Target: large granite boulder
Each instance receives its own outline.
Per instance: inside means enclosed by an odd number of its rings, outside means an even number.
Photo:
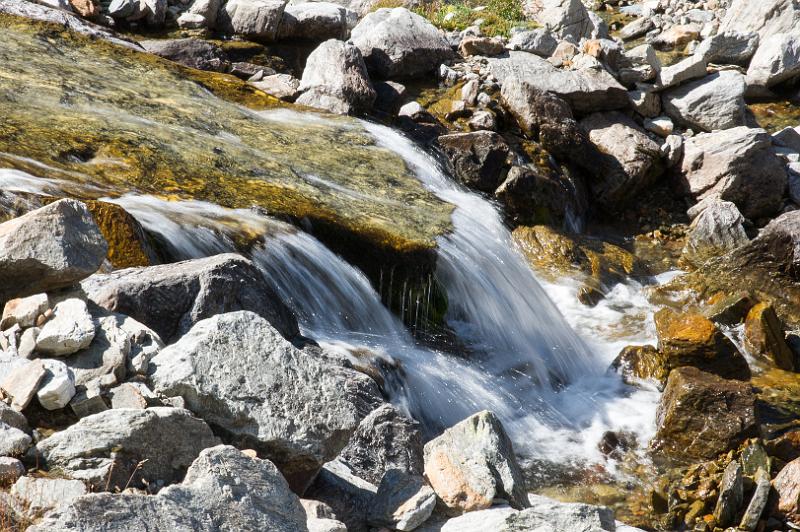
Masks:
[[[683,367],[671,371],[657,414],[657,432],[650,445],[656,450],[676,459],[699,460],[715,458],[718,454],[737,447],[746,439],[758,435],[758,427],[755,415],[755,397],[749,383],[723,379],[715,375],[704,372],[694,367]]]
[[[298,334],[298,326],[294,315],[269,286],[256,266],[250,261],[236,254],[223,254],[216,256],[171,264],[120,270],[107,274],[94,275],[82,283],[81,287],[91,301],[108,310],[130,316],[154,330],[167,343],[175,341],[200,320],[217,314],[239,310],[249,310],[265,318],[286,338],[292,338]]]
[[[146,530],[154,532],[170,532],[180,530],[191,530],[196,532],[235,531],[307,532],[306,514],[300,502],[274,465],[268,461],[250,457],[231,446],[217,446],[203,450],[191,464],[182,483],[164,488],[156,495],[125,492],[120,494],[98,493],[81,496],[47,514],[44,519],[29,529],[34,532],[96,532],[112,530]]]
[[[361,53],[353,44],[334,39],[330,39],[322,43],[309,55],[298,90],[304,92],[295,103],[329,111],[338,114],[353,114],[371,109],[376,99],[376,93],[369,78]]]
[[[258,40],[269,41],[275,40],[286,3],[284,0],[230,0],[221,7],[217,17],[217,28],[222,31]]]
[[[172,483],[182,478],[187,468],[203,449],[216,445],[218,441],[207,424],[184,409],[167,407],[157,407],[146,409],[113,409],[85,417],[70,427],[38,442],[34,451],[49,470],[59,470],[70,478],[83,480],[96,491],[122,489],[127,485],[139,487],[161,483]]]
[[[796,30],[800,23],[800,5],[794,0],[762,0],[755,2],[748,0],[733,0],[728,8],[717,33],[723,33],[727,31],[737,31],[746,33],[755,32],[763,39],[779,33],[790,33]]]
[[[64,199],[40,208],[19,217],[0,224],[0,301],[25,296],[69,286],[91,275],[99,268],[106,256],[108,246],[86,205],[72,199]]]
[[[303,491],[325,462],[332,460],[347,444],[362,418],[382,402],[379,390],[370,378],[356,371],[333,365],[293,346],[267,321],[251,312],[239,311],[215,316],[199,322],[176,343],[164,349],[152,359],[150,379],[153,390],[171,397],[182,396],[187,407],[238,445],[251,448],[276,463],[292,486],[299,492]],[[220,356],[221,353],[233,353],[233,357]]]
[[[800,77],[800,36],[795,28],[794,32],[769,35],[763,39],[751,61],[747,71],[747,84],[752,87],[763,88],[769,88],[784,82]]]
[[[298,4],[292,3],[288,4],[284,10],[278,33],[278,39],[300,39],[314,41],[324,41],[328,39],[346,39],[349,34],[351,23],[357,19],[357,14],[338,4],[330,2],[303,2]]]
[[[754,32],[744,32],[729,30],[717,34],[704,40],[695,51],[695,55],[701,56],[707,63],[726,64],[746,65],[755,53],[759,43],[759,35]]]
[[[592,38],[596,27],[586,8],[581,0],[526,0],[523,8],[526,16],[553,33],[560,39],[566,39],[577,42],[584,38]]]
[[[709,131],[746,125],[748,112],[744,98],[746,85],[744,76],[736,71],[722,71],[664,92],[662,96],[663,111],[677,122],[696,131]]]
[[[473,415],[448,429],[443,434],[425,444],[425,476],[449,512],[456,514],[489,508],[496,498],[504,499],[513,507],[520,509],[529,507],[522,472],[516,460],[512,444],[498,418],[488,410]]]
[[[438,67],[443,61],[452,57],[452,50],[442,34],[429,22],[422,17],[404,8],[381,8],[366,15],[351,32],[351,41],[360,49],[371,74],[381,78],[412,78],[428,73]]]
[[[772,215],[780,208],[788,179],[784,165],[773,149],[770,135],[762,129],[743,127],[700,134],[686,140],[681,168],[683,185],[688,195],[698,201],[712,195],[734,203],[745,217],[753,219]]]

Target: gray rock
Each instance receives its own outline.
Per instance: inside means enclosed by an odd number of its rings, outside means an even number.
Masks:
[[[587,132],[590,139],[604,155],[606,162],[604,170],[597,180],[591,185],[597,201],[610,205],[630,200],[655,181],[663,170],[660,160],[660,148],[635,122],[621,113],[595,113],[582,120],[580,124]]]
[[[330,39],[344,39],[348,37],[352,21],[357,20],[357,14],[336,3],[326,2],[305,2],[287,5],[283,13],[278,33],[278,39],[300,39],[316,41],[324,41]]]
[[[217,18],[221,5],[221,0],[194,0],[186,11],[178,19],[179,26],[186,27],[187,15],[195,17],[199,17],[203,20],[198,26],[201,27],[214,28],[216,25]],[[198,27],[197,24],[191,25],[191,27]],[[181,25],[181,19],[185,22]]]
[[[2,402],[0,402],[0,422],[24,432],[28,432],[30,431],[27,420],[23,414]]]
[[[2,317],[2,322],[0,322],[0,330],[5,330],[16,324],[23,328],[26,328],[34,326],[38,317],[50,308],[48,295],[43,293],[21,298],[13,299],[7,302],[4,307]]]
[[[217,28],[225,32],[236,34],[258,40],[269,41],[274,41],[277,36],[278,30],[286,2],[282,0],[229,0],[220,10],[217,17]]]
[[[20,358],[29,359],[33,358],[36,346],[36,339],[41,329],[37,327],[30,327],[32,328],[25,329],[21,335],[18,347],[18,355]]]
[[[654,118],[661,114],[662,108],[660,94],[655,91],[652,85],[641,84],[638,88],[629,92],[629,97],[634,110],[644,117]]]
[[[206,28],[208,25],[207,21],[202,15],[186,12],[185,12],[178,16],[177,21],[179,28],[184,29],[199,29]]]
[[[165,39],[145,40],[139,41],[144,49],[148,52],[192,68],[209,71],[226,72],[230,65],[225,53],[219,46],[214,43],[194,38],[185,38],[181,39]]]
[[[436,494],[425,482],[421,476],[407,474],[399,470],[389,470],[384,476],[378,488],[368,520],[371,525],[378,527],[386,527],[393,530],[410,531],[415,529],[430,517],[436,505]]]
[[[36,450],[49,469],[58,468],[72,478],[84,481],[95,490],[122,489],[130,482],[130,486],[142,486],[145,480],[150,484],[162,482],[170,483],[182,478],[186,469],[203,449],[216,445],[218,441],[206,423],[196,418],[187,410],[165,407],[142,409],[112,409],[83,418],[75,424],[37,443]]]
[[[75,378],[73,373],[63,361],[52,359],[42,360],[47,373],[37,393],[37,397],[41,406],[48,410],[57,410],[65,407],[76,393],[75,384]]]
[[[734,71],[722,71],[664,92],[662,97],[664,112],[676,121],[696,131],[709,131],[747,125],[748,112],[744,98],[746,86],[744,75]]]
[[[131,342],[129,333],[120,327],[122,317],[116,316],[108,316],[97,319],[96,338],[89,347],[66,359],[65,363],[74,371],[76,385],[86,386],[95,381],[98,387],[106,388],[123,381],[126,377],[128,360],[131,354]]]
[[[523,82],[543,92],[550,92],[562,98],[569,103],[575,113],[586,113],[627,107],[629,103],[627,90],[603,69],[567,70],[558,69],[545,60],[533,54],[511,51],[508,58],[492,58],[488,60],[490,71],[503,87],[508,83],[518,83]]]
[[[57,303],[54,309],[53,315],[41,328],[36,338],[36,351],[41,354],[53,356],[66,356],[74,353],[89,346],[94,338],[96,325],[89,312],[85,301],[77,298],[70,298]]]
[[[715,195],[722,199],[735,203],[744,216],[752,219],[772,215],[780,208],[784,192],[787,186],[787,177],[784,165],[773,150],[770,135],[761,129],[738,127],[726,130],[700,134],[690,138],[684,143],[684,154],[681,169],[685,191],[696,200]]]
[[[504,180],[513,160],[511,149],[499,134],[488,131],[477,131],[466,133],[456,133],[440,136],[437,141],[447,159],[452,174],[461,182],[468,187],[485,192],[493,192]]]
[[[727,10],[725,16],[720,25],[719,33],[723,33],[731,30],[746,33],[753,32],[758,33],[761,39],[780,33],[788,33],[796,30],[800,22],[800,7],[795,0],[762,0],[755,2],[748,0],[733,0]]]
[[[46,375],[46,370],[41,360],[33,360],[23,364],[17,365],[0,383],[0,387],[6,394],[12,398],[12,408],[18,411],[22,410],[27,406],[38,390],[39,385]]]
[[[366,66],[358,48],[352,44],[334,39],[331,39],[322,43],[309,55],[298,90],[303,92],[295,103],[325,110],[338,114],[354,114],[371,109],[376,98],[376,94],[367,73]]]
[[[586,8],[580,0],[533,0],[524,3],[524,10],[527,17],[532,19],[537,23],[553,32],[560,39],[566,39],[578,42],[583,38],[592,38],[595,26]]]
[[[743,502],[743,482],[742,469],[738,461],[733,460],[726,468],[719,486],[719,496],[713,514],[718,524],[722,527],[727,527],[733,525],[736,516]]]
[[[660,137],[665,138],[672,134],[674,130],[674,124],[670,118],[665,116],[660,116],[650,119],[645,119],[643,123],[644,128]]]
[[[781,83],[800,77],[800,37],[796,30],[791,33],[775,34],[767,36],[763,39],[751,61],[747,73],[747,84],[751,86],[769,88]]]
[[[153,406],[162,406],[160,401],[156,395],[145,384],[136,382],[128,382],[109,390],[108,394],[110,398],[112,408],[124,408],[143,409]]]
[[[307,499],[299,499],[306,513],[306,522],[309,532],[348,532],[346,525],[336,519],[336,515],[328,505],[319,501]]]
[[[545,58],[550,56],[556,49],[558,42],[551,32],[543,28],[538,28],[531,30],[517,31],[512,34],[507,45],[508,49],[521,51],[535,54]]]
[[[672,168],[679,164],[683,155],[683,138],[679,135],[673,135],[668,136],[661,148],[661,152],[668,168]]]
[[[256,266],[240,255],[223,254],[217,256],[165,265],[119,270],[109,274],[95,275],[83,282],[81,287],[91,301],[108,310],[130,316],[157,332],[161,339],[168,343],[175,341],[200,320],[217,314],[239,310],[250,310],[264,317],[286,338],[292,338],[298,334],[298,326],[294,315],[269,286]]]
[[[756,484],[753,494],[740,523],[739,528],[748,532],[752,532],[756,529],[761,516],[767,504],[771,488],[770,475],[763,470],[759,470],[756,474],[754,479]]]
[[[30,518],[40,517],[44,514],[61,506],[67,505],[79,497],[87,494],[88,491],[84,483],[78,480],[73,480],[57,478],[42,478],[26,476],[19,478],[11,488],[10,492],[13,508],[18,512]]]
[[[91,415],[100,413],[110,409],[101,395],[99,383],[95,382],[86,387],[80,387],[70,402],[69,405],[74,414],[79,418],[83,418]]]
[[[0,422],[0,456],[22,456],[28,449],[32,440],[30,436],[18,428],[9,425],[4,422]]]
[[[253,448],[274,460],[289,482],[300,491],[304,489],[324,463],[334,458],[345,446],[362,418],[381,402],[380,394],[374,382],[366,375],[327,363],[293,347],[265,320],[250,312],[240,311],[216,316],[199,322],[178,342],[164,349],[152,360],[151,379],[153,390],[168,396],[183,396],[188,408],[243,446]],[[235,359],[219,356],[219,352],[236,353]]]
[[[369,532],[370,528],[367,522],[367,517],[373,505],[377,490],[376,486],[354,475],[347,465],[336,459],[324,465],[305,494],[305,496],[324,502],[332,508],[338,520],[345,523],[348,532]]]
[[[787,127],[780,131],[772,135],[774,143],[788,148],[797,152],[800,152],[800,126],[796,127]]]
[[[289,74],[276,74],[265,76],[260,80],[256,82],[251,82],[252,85],[270,95],[282,100],[293,101],[300,95],[300,80]]]
[[[0,225],[0,300],[7,300],[16,297],[26,296],[69,286],[92,274],[99,268],[106,256],[107,244],[89,211],[84,204],[74,200],[64,199],[35,210]]]
[[[505,499],[514,508],[527,508],[528,504],[521,470],[516,460],[511,442],[497,417],[489,411],[483,411],[465,419],[425,445],[425,475],[438,496],[450,510],[459,513],[485,509],[491,506],[495,499]]]
[[[12,484],[25,474],[25,468],[21,461],[15,458],[9,457],[0,457],[0,485],[5,486]]]
[[[515,77],[506,79],[501,88],[501,97],[504,105],[514,117],[524,133],[529,136],[538,136],[540,127],[544,122],[561,122],[573,118],[572,110],[565,100],[545,90],[540,89],[534,84]]]
[[[393,405],[385,404],[374,410],[362,420],[346,446],[339,455],[338,460],[348,466],[355,475],[376,485],[380,483],[385,473],[390,470],[399,470],[407,474],[421,475],[424,467],[422,439],[418,424],[405,416]]]
[[[507,517],[503,532],[523,532],[529,530],[538,530],[540,526],[546,530],[550,527],[554,531],[588,532],[615,531],[616,529],[614,514],[611,509],[604,507],[578,503],[565,503],[554,501],[541,496],[529,495],[530,508]]]
[[[652,19],[649,17],[640,17],[625,25],[619,32],[619,36],[625,41],[635,39],[644,35],[654,27]]]
[[[453,53],[448,43],[437,29],[422,17],[403,8],[381,8],[366,15],[351,32],[351,40],[360,50],[370,72],[379,78],[406,78],[415,77],[431,72],[444,61],[452,57]]]
[[[391,114],[398,113],[400,107],[406,98],[407,92],[406,87],[399,83],[391,81],[378,81],[374,86],[376,93],[375,109]]]
[[[156,532],[187,530],[199,532],[235,531],[307,532],[306,516],[297,496],[293,494],[275,466],[268,461],[249,457],[231,446],[218,446],[202,451],[190,466],[182,483],[162,489],[157,495],[144,495],[136,493],[111,494],[106,493],[81,496],[47,515],[41,522],[29,529],[33,532],[61,532],[68,531],[97,532],[111,530],[150,530]]]
[[[662,68],[659,74],[657,86],[660,89],[664,89],[682,84],[693,79],[705,77],[707,73],[707,64],[705,59],[701,56],[693,55],[673,65]]]
[[[139,12],[139,3],[134,0],[112,0],[109,5],[106,11],[111,18],[118,19],[126,19],[133,16]]]
[[[756,52],[759,42],[759,35],[754,32],[744,33],[733,30],[717,34],[704,40],[695,51],[695,55],[699,55],[708,63],[727,64],[746,65]]]
[[[695,266],[699,266],[711,257],[718,256],[747,243],[749,241],[743,226],[744,219],[734,203],[711,197],[701,203],[706,203],[705,207],[692,222],[683,252],[684,257]]]
[[[655,74],[659,73],[662,67],[661,62],[653,46],[649,44],[643,44],[625,51],[623,55],[635,65],[645,65],[650,67]]]

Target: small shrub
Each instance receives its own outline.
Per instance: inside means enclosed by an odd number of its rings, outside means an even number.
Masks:
[[[520,0],[490,0],[483,5],[484,9],[476,11],[475,8],[482,5],[478,0],[458,0],[450,2],[443,0],[435,0],[418,6],[414,11],[426,18],[434,25],[448,31],[461,31],[475,23],[475,21],[482,20],[481,29],[484,34],[490,36],[508,36],[513,27],[534,27],[533,23],[525,20]]]

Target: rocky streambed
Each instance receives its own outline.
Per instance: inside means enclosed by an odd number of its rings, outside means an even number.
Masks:
[[[800,524],[799,268],[800,214],[800,10],[795,2],[730,0],[403,2],[172,1],[0,0],[0,304],[0,530],[496,531],[787,530]]]

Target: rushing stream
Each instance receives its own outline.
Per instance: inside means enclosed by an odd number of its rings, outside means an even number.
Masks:
[[[386,387],[394,402],[408,409],[432,434],[482,409],[490,409],[501,417],[523,456],[556,462],[602,460],[596,445],[605,430],[628,430],[646,444],[653,430],[656,392],[629,388],[606,369],[622,345],[653,340],[645,325],[651,311],[642,294],[642,286],[632,281],[618,286],[597,308],[583,307],[574,296],[575,282],[541,285],[515,246],[497,210],[490,202],[451,181],[435,161],[402,135],[384,126],[363,124],[382,146],[400,155],[428,190],[455,206],[452,233],[439,238],[436,279],[446,292],[449,306],[446,320],[468,351],[462,357],[420,345],[397,317],[388,311],[364,274],[308,234],[251,210],[233,210],[198,201],[168,202],[148,196],[126,195],[112,200],[122,205],[152,233],[158,235],[177,258],[190,258],[237,250],[232,234],[243,227],[263,237],[263,243],[254,247],[250,255],[297,314],[303,333],[325,347],[355,359],[366,356],[384,360]],[[19,190],[58,188],[58,182],[33,180],[20,172],[0,172],[0,185]],[[261,114],[265,121],[300,123],[321,118],[288,111],[271,111]],[[636,335],[613,330],[622,318],[637,320]]]

